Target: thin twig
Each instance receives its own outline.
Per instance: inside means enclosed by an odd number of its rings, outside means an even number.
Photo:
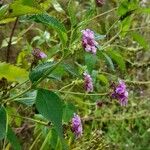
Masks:
[[[15,21],[14,25],[11,32],[10,37],[8,44],[7,51],[7,55],[6,62],[9,62],[10,55],[10,51],[12,40],[16,26],[18,21],[18,16]]]

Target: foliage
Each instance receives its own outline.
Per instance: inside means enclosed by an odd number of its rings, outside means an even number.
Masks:
[[[149,45],[150,39],[149,32],[150,14],[149,1],[137,0],[130,1],[126,0],[116,0],[104,2],[95,0],[80,1],[78,0],[15,0],[0,2],[0,42],[1,46],[0,65],[0,149],[28,150],[41,149],[39,150],[83,149],[87,150],[102,149],[121,149],[150,150],[150,114],[149,110],[150,102],[150,77],[149,70],[150,64]],[[78,126],[80,122],[72,121],[72,117],[76,114],[81,117],[82,123]],[[118,103],[122,100],[128,100],[128,104],[123,107]],[[81,131],[77,129],[83,126],[83,134],[75,133]],[[77,128],[73,131],[72,125]],[[91,86],[91,91],[86,90]],[[119,85],[118,80],[122,80]]]

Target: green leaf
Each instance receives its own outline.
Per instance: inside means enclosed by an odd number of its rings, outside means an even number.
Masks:
[[[140,13],[143,13],[150,14],[150,8],[141,8],[137,11]]]
[[[16,66],[3,62],[4,63],[0,63],[0,78],[4,77],[9,81],[15,81],[21,83],[27,80],[28,78],[28,72],[25,70]]]
[[[12,11],[10,11],[8,16],[9,18],[12,17],[16,17],[29,14],[33,14],[42,13],[42,11],[38,4],[39,3],[35,0],[15,0],[15,1],[11,3],[9,9]]]
[[[29,19],[36,21],[34,22],[42,23],[42,24],[52,28],[56,30],[57,31],[60,38],[60,39],[64,45],[66,44],[67,40],[67,33],[65,28],[64,25],[55,18],[51,16],[47,15],[49,14],[44,13],[42,14],[34,15],[30,18]]]
[[[35,104],[37,92],[35,89],[33,92],[28,92],[25,96],[25,97],[20,98],[16,98],[16,101],[20,103],[24,104],[31,107],[34,103]]]
[[[76,67],[71,64],[67,63],[64,63],[64,67],[66,71],[68,71],[71,75],[76,76],[78,76],[78,72],[76,68]]]
[[[38,89],[36,100],[36,107],[40,114],[44,116],[47,119],[53,123],[55,128],[57,132],[60,137],[63,137],[62,128],[62,121],[63,109],[63,105],[61,100],[55,93],[48,90],[42,89]]]
[[[71,103],[66,103],[64,106],[63,117],[63,121],[66,123],[68,123],[71,119],[73,116],[73,115],[76,111],[75,106]]]
[[[86,65],[89,72],[90,74],[94,68],[96,64],[97,58],[97,56],[89,53],[85,53],[85,65]]]
[[[109,50],[106,52],[109,57],[111,57],[111,59],[115,61],[121,70],[121,71],[125,71],[126,69],[126,67],[124,59],[120,54],[121,53],[116,52],[118,51]]]
[[[98,50],[97,55],[101,60],[101,58],[105,60],[105,62],[109,65],[111,70],[114,71],[115,70],[114,65],[112,60],[105,52],[99,51]]]
[[[13,131],[9,125],[8,127],[7,138],[10,143],[12,146],[13,150],[21,150],[22,149],[18,139]]]
[[[45,72],[55,65],[55,62],[48,62],[40,64],[37,66],[30,72],[29,77],[32,82],[32,83],[39,80],[45,73]]]
[[[100,82],[104,85],[108,85],[109,83],[109,82],[106,76],[101,74],[99,74],[98,76],[97,74],[97,79],[101,81]]]
[[[13,22],[17,19],[14,17],[12,18],[8,18],[0,20],[0,24],[6,24],[10,22]]]
[[[0,140],[2,140],[6,135],[6,131],[7,121],[7,117],[6,112],[4,108],[5,107],[0,106]]]
[[[2,19],[8,10],[9,6],[10,5],[2,5],[4,6],[0,7],[0,19]]]
[[[65,12],[62,8],[60,4],[59,4],[57,0],[52,0],[52,4],[56,11],[61,13],[65,13]]]
[[[124,37],[127,33],[129,30],[132,23],[132,21],[133,17],[131,16],[129,16],[125,18],[121,23],[121,27],[119,28],[123,29],[121,31],[121,36]]]
[[[68,7],[67,8],[69,16],[72,26],[75,26],[77,23],[76,10],[75,12],[76,8],[75,5],[75,1],[71,0],[70,0],[68,4]]]
[[[133,40],[139,43],[139,45],[146,49],[148,49],[149,46],[148,43],[142,35],[136,32],[132,32],[134,33],[131,33],[131,35],[133,38]]]

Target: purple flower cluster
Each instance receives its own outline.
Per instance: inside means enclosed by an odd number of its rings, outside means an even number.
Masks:
[[[82,44],[85,50],[85,51],[90,52],[94,54],[96,54],[97,48],[98,43],[95,41],[95,39],[94,32],[89,29],[86,29],[81,31],[82,33]]]
[[[126,90],[126,86],[124,82],[120,80],[118,85],[115,87],[114,86],[114,91],[111,96],[113,98],[114,98],[118,99],[121,105],[121,106],[125,106],[127,104],[128,100],[128,91]]]
[[[87,92],[92,92],[93,90],[93,84],[91,76],[87,73],[86,72],[82,75],[84,75],[84,87]]]
[[[74,112],[74,117],[72,119],[72,124],[71,128],[72,132],[76,135],[76,138],[80,137],[82,134],[83,130],[81,121],[80,117],[76,114]]]
[[[38,48],[35,48],[32,53],[33,56],[37,59],[42,59],[47,57],[47,55]]]

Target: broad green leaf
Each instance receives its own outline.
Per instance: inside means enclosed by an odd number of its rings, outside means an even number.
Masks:
[[[66,123],[68,123],[71,119],[73,116],[73,115],[76,111],[75,106],[71,103],[66,103],[64,106],[63,117],[63,121]]]
[[[63,108],[63,104],[61,100],[58,96],[58,95],[51,91],[43,89],[38,89],[36,100],[36,107],[40,114],[44,116],[47,119],[53,123],[55,128],[57,132],[60,137],[63,137],[62,128],[62,122]]]
[[[48,77],[59,80],[60,81],[63,79],[61,78],[67,74],[65,70],[63,65],[61,64],[57,66],[57,67]]]
[[[125,61],[124,58],[120,55],[121,54],[116,51],[110,50],[109,50],[106,52],[109,57],[111,57],[111,59],[115,61],[121,70],[121,71],[125,71],[126,69]]]
[[[56,30],[57,31],[60,38],[60,39],[64,45],[66,44],[67,40],[67,33],[65,28],[64,25],[55,18],[51,16],[47,15],[49,14],[44,13],[42,14],[32,15],[30,19],[29,17],[30,20],[34,20],[35,22],[42,23],[42,24],[52,28]]]
[[[48,62],[40,64],[37,66],[30,72],[29,77],[32,82],[34,82],[40,79],[45,73],[45,72],[55,65],[55,63],[53,62]]]
[[[90,74],[94,68],[96,64],[97,58],[97,56],[89,53],[85,53],[85,65],[86,65],[89,72]]]
[[[1,61],[0,66],[0,78],[4,77],[9,81],[15,81],[21,83],[27,80],[28,78],[28,72],[25,70],[16,66],[3,62],[3,64]]]
[[[131,33],[131,35],[133,38],[133,40],[139,43],[139,45],[146,49],[148,49],[149,46],[148,43],[142,35],[136,32],[132,32],[134,33]]]
[[[16,0],[14,1],[10,4],[9,10],[10,8],[11,12],[10,10],[8,17],[16,17],[29,14],[33,14],[42,13],[42,11],[38,4],[39,3],[35,0]]]
[[[7,121],[7,117],[6,112],[4,108],[5,107],[0,106],[0,140],[2,140],[6,135],[6,131]]]
[[[18,139],[13,131],[10,126],[8,126],[7,137],[7,138],[11,145],[13,149],[14,150],[21,150],[22,149]]]
[[[16,101],[20,103],[24,104],[28,106],[33,106],[31,105],[35,104],[37,92],[35,89],[33,92],[30,92],[26,93],[24,97],[20,98],[16,98],[15,102]]]
[[[66,71],[68,71],[71,75],[76,76],[78,75],[78,71],[77,71],[76,67],[68,63],[64,63],[64,67]]]

